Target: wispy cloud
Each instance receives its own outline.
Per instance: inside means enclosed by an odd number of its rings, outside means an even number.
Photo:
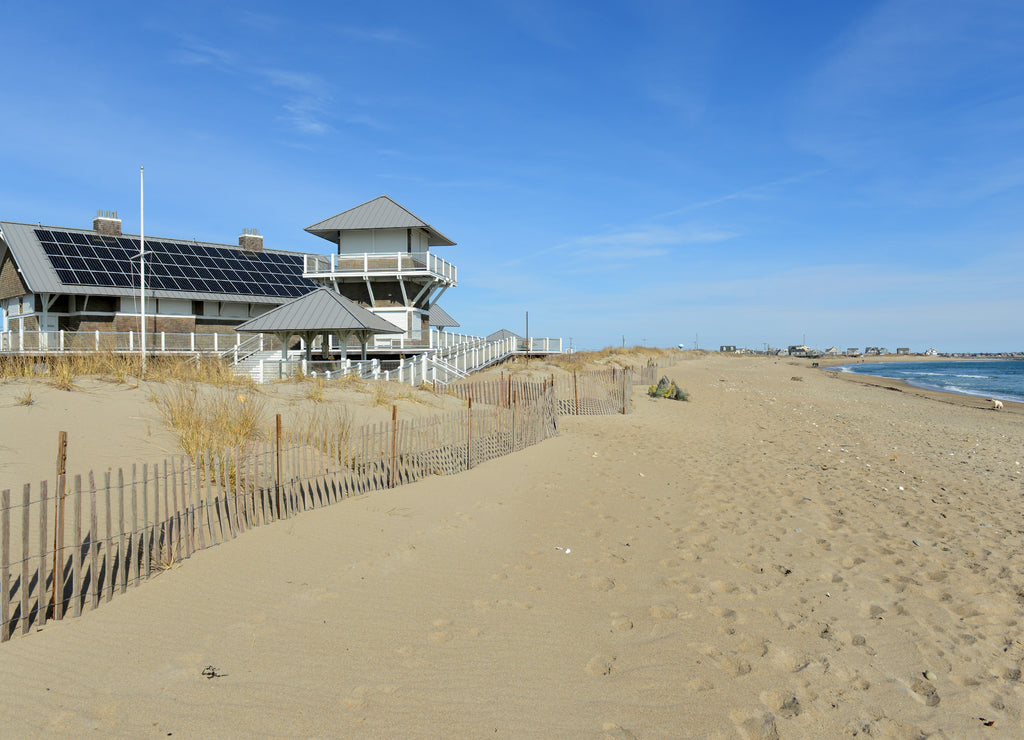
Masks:
[[[825,169],[816,169],[810,171],[750,186],[719,196],[686,205],[659,215],[655,218],[664,218],[702,209],[736,200],[766,200],[773,196],[775,190],[784,186],[802,182],[827,172]]]
[[[402,31],[392,28],[378,28],[347,26],[339,26],[336,30],[341,35],[354,40],[385,44],[415,45],[415,41]]]
[[[323,135],[332,130],[329,120],[330,84],[317,74],[281,68],[250,66],[244,58],[230,50],[215,46],[193,37],[183,37],[182,48],[177,50],[174,59],[177,63],[193,66],[205,66],[224,74],[249,80],[254,87],[260,90],[275,89],[283,92],[281,106],[286,113],[280,118],[302,134]]]

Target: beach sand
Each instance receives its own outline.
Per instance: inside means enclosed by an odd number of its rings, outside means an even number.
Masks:
[[[650,399],[637,387],[631,416],[560,418],[560,437],[453,477],[431,479],[300,515],[196,555],[98,610],[0,645],[2,736],[559,737],[655,738],[1014,737],[1024,733],[1021,620],[1024,616],[1024,421],[1020,415],[849,380],[797,360],[713,355],[689,357],[663,372],[692,394],[690,403]]]

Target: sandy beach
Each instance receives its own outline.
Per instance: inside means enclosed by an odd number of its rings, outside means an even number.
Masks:
[[[1024,421],[1019,404],[997,412],[967,399],[829,372],[795,359],[691,355],[663,371],[691,394],[689,403],[650,398],[637,386],[632,415],[560,418],[559,437],[457,476],[433,478],[300,515],[200,553],[98,609],[0,645],[1,736],[222,737],[993,738],[1024,734],[1023,620],[1024,610]],[[146,391],[94,380],[75,393],[42,388],[36,405],[16,406],[20,381],[0,386],[4,414],[39,436],[38,462],[26,459],[25,441],[5,438],[0,470],[10,487],[51,474],[51,418],[109,464],[174,449]],[[299,415],[309,399],[279,392],[267,404]],[[454,400],[401,400],[408,413],[426,413]],[[386,411],[350,397],[357,420]]]

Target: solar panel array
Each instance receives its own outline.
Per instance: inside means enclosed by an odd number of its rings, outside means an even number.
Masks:
[[[303,256],[187,242],[146,239],[146,284],[148,289],[291,298],[305,295],[318,286],[303,277]],[[65,285],[123,288],[139,287],[139,242],[137,238],[89,233],[36,229],[35,233],[58,277]]]

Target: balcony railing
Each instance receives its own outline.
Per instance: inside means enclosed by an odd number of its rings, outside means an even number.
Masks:
[[[310,279],[326,278],[377,277],[385,276],[406,277],[428,276],[449,286],[457,285],[457,270],[455,266],[429,252],[413,253],[374,253],[331,255],[304,255],[304,267],[303,276]]]

